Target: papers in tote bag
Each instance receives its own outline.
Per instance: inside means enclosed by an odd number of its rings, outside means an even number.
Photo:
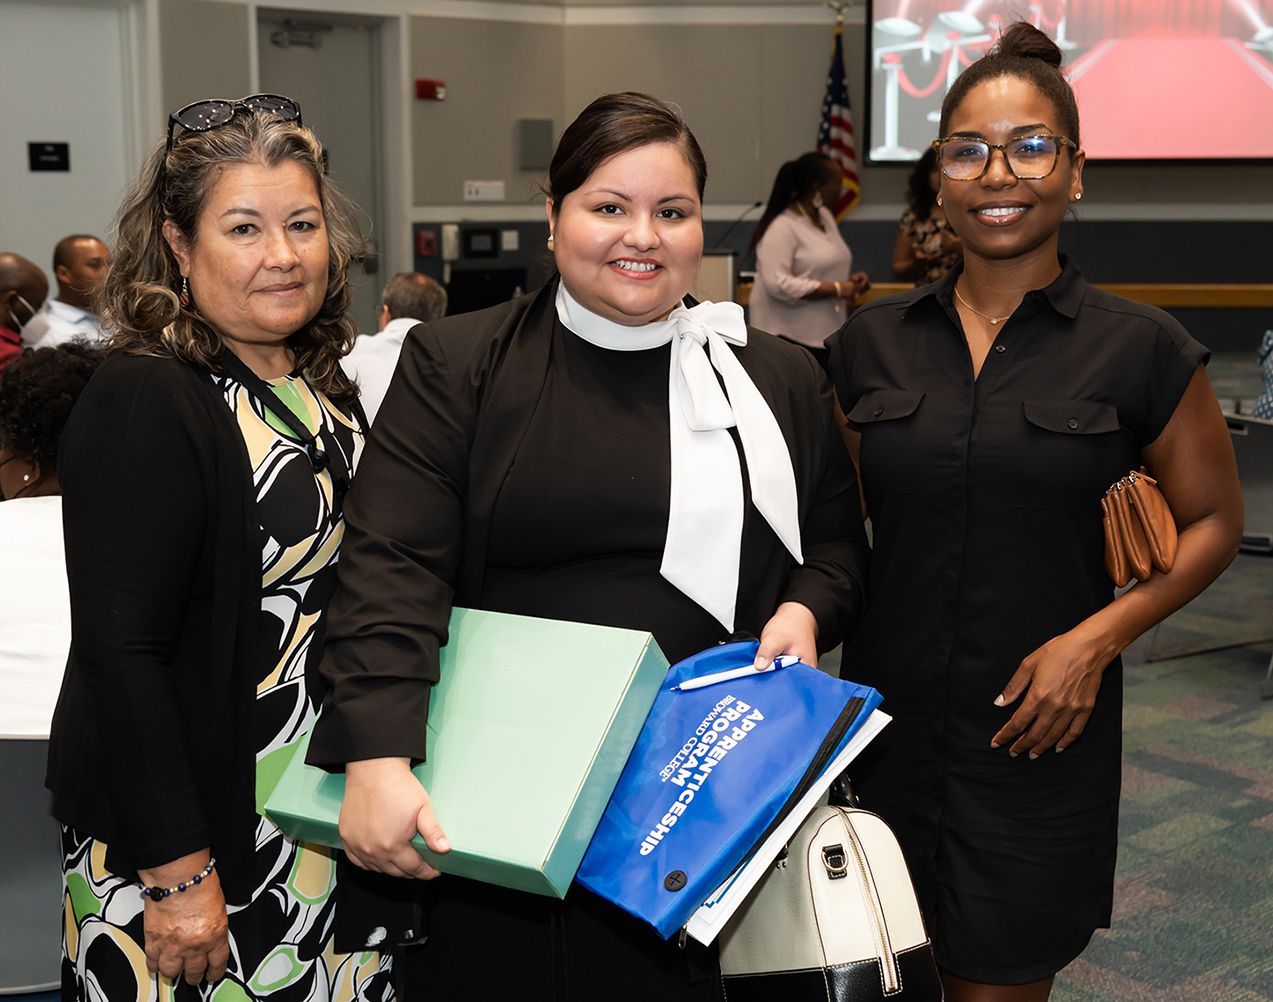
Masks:
[[[801,799],[754,854],[741,866],[698,908],[685,927],[689,936],[706,946],[712,943],[724,925],[767,871],[783,847],[813,810],[835,780],[892,719],[889,715],[876,709]]]

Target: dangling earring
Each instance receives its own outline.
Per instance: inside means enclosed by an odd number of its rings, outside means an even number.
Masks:
[[[181,290],[179,296],[179,302],[182,308],[188,308],[190,304],[190,299],[188,283],[188,278],[183,275]]]
[[[547,240],[547,246],[549,250],[553,250],[554,246],[554,237],[551,232]]]
[[[936,204],[939,208],[943,205],[943,201],[940,194],[936,196]]]

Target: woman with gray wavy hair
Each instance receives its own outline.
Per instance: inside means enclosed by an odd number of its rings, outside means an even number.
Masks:
[[[363,447],[364,425],[355,390],[338,363],[355,335],[345,274],[359,239],[346,201],[323,173],[321,148],[293,100],[259,94],[239,101],[199,101],[170,115],[167,141],[153,151],[118,213],[115,261],[102,292],[109,352],[65,429],[61,465],[73,645],[52,729],[48,781],[63,832],[65,899],[64,981],[80,997],[142,1000],[232,987],[235,998],[387,1000],[392,997],[390,958],[371,951],[338,952],[333,943],[337,859],[330,851],[290,841],[259,813],[273,779],[317,711],[311,662],[320,644],[343,530],[342,499]]]

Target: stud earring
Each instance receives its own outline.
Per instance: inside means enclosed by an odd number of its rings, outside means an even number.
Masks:
[[[183,275],[181,290],[179,296],[179,303],[184,308],[189,307],[191,301],[189,293],[188,278]]]
[[[1074,200],[1077,201],[1081,200],[1083,196],[1083,191],[1077,191],[1074,196]]]
[[[23,478],[24,483],[25,483],[29,482],[31,478],[30,474],[25,474],[24,473]]]

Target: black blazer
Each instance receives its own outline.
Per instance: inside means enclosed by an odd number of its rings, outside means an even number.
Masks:
[[[556,315],[554,281],[538,292],[494,308],[415,327],[408,336],[345,507],[346,529],[321,672],[328,689],[310,745],[309,762],[332,768],[354,760],[390,756],[424,757],[430,684],[438,680],[438,649],[445,643],[452,604],[480,608],[490,523],[497,498],[546,380]],[[735,628],[757,634],[780,601],[799,601],[812,610],[819,624],[819,646],[829,650],[849,631],[861,608],[868,556],[855,475],[835,425],[828,380],[807,351],[752,330],[746,347],[733,350],[772,409],[791,452],[797,484],[805,563],[798,567],[778,544],[766,568],[766,594],[740,595]]]
[[[73,643],[51,730],[47,783],[53,794],[53,813],[59,820],[108,844],[107,866],[121,877],[210,846],[229,902],[244,902],[250,894],[255,821],[252,715],[256,682],[264,668],[256,631],[260,615],[261,545],[247,450],[234,419],[206,372],[171,358],[112,355],[105,360],[79,399],[62,438],[60,462]]]

